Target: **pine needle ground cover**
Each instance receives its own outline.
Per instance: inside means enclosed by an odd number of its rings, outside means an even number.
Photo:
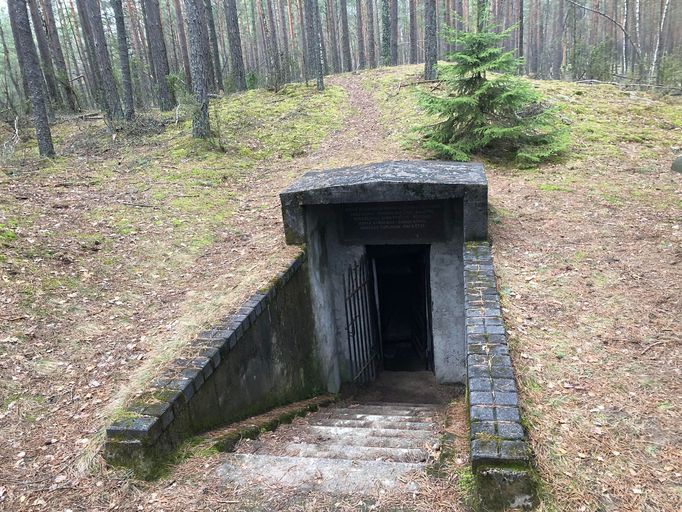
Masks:
[[[571,130],[571,143],[562,161],[520,171],[515,164],[482,157],[490,181],[491,233],[499,288],[533,448],[544,485],[540,510],[653,510],[679,510],[682,504],[679,486],[682,461],[677,445],[682,432],[680,425],[681,314],[682,279],[679,248],[682,244],[682,175],[670,171],[672,159],[682,151],[682,100],[678,97],[655,96],[644,92],[623,90],[611,85],[583,85],[565,82],[529,80],[532,87],[558,108]],[[420,83],[421,66],[409,66],[403,74],[381,70],[374,93],[386,120],[393,118],[394,135],[405,145],[414,144],[414,129],[434,121],[425,111],[412,115],[422,91],[428,93],[438,85]]]

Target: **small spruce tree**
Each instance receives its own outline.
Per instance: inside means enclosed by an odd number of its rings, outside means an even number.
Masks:
[[[553,109],[543,104],[539,95],[526,80],[513,75],[520,67],[522,61],[501,48],[502,41],[509,36],[510,30],[499,33],[492,32],[485,21],[477,32],[459,33],[450,32],[446,37],[458,50],[449,56],[453,64],[440,67],[439,71],[446,93],[421,95],[421,104],[427,112],[440,118],[436,124],[420,128],[424,138],[424,146],[441,158],[468,161],[473,153],[479,153],[513,159],[521,166],[532,166],[561,153],[568,146],[568,133]]]

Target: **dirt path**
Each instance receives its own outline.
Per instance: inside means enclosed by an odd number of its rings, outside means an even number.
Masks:
[[[381,161],[407,159],[408,155],[398,144],[389,137],[389,132],[386,127],[381,124],[381,113],[372,92],[368,88],[372,86],[370,81],[363,83],[362,75],[352,74],[345,74],[329,78],[328,84],[345,88],[349,98],[350,111],[342,129],[338,131],[324,141],[317,150],[304,160],[301,164],[317,169],[325,169],[348,166]]]

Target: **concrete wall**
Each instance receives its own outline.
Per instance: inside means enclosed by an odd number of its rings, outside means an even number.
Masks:
[[[195,357],[178,359],[147,389],[135,400],[107,430],[105,456],[111,463],[133,467],[141,477],[153,474],[159,459],[170,452],[191,435],[263,412],[276,406],[310,397],[326,389],[329,385],[320,366],[311,306],[309,266],[303,254],[291,264],[290,268],[279,276],[267,292],[255,294],[237,313],[215,328],[201,334],[192,344]]]
[[[350,245],[341,243],[338,210],[335,205],[327,206],[310,206],[305,208],[305,232],[310,269],[311,300],[315,318],[315,332],[320,356],[321,372],[326,377],[328,391],[337,392],[343,382],[348,382],[350,378],[350,357],[347,339],[345,303],[343,280],[350,266],[366,253],[365,245]],[[462,255],[464,242],[462,208],[462,200],[453,200],[449,206],[451,214],[447,241],[430,244],[430,276],[432,311],[432,328],[435,373],[438,383],[464,383],[466,375],[465,353],[463,264]]]

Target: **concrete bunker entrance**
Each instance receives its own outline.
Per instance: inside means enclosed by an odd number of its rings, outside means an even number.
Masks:
[[[380,351],[380,368],[386,371],[416,371],[433,370],[433,356],[431,330],[431,307],[429,277],[429,245],[371,245],[366,248],[373,272],[377,315],[378,340]]]
[[[463,250],[466,241],[484,239],[487,235],[487,183],[480,164],[457,164],[437,162],[410,161],[385,163],[330,171],[308,173],[281,194],[285,232],[289,244],[305,244],[309,266],[311,305],[320,367],[330,391],[337,392],[343,383],[367,383],[375,380],[380,372],[426,372],[440,384],[465,383],[466,363]]]

